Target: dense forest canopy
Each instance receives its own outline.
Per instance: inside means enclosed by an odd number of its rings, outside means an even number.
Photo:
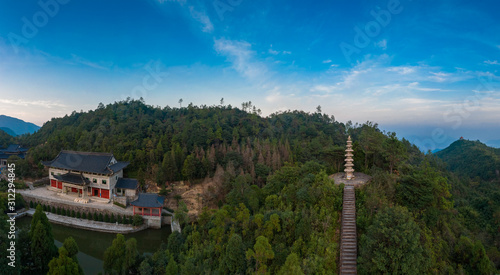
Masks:
[[[15,159],[24,177],[35,177],[47,175],[39,161],[53,159],[61,149],[88,151],[112,152],[118,160],[129,161],[128,176],[137,177],[142,185],[147,182],[161,185],[185,179],[195,185],[203,178],[210,177],[218,180],[216,195],[220,207],[204,210],[193,222],[185,218],[185,206],[181,199],[175,215],[183,225],[182,233],[173,233],[158,252],[149,256],[132,256],[126,265],[109,258],[105,264],[107,273],[127,271],[143,274],[253,274],[336,274],[339,256],[339,234],[343,186],[335,184],[329,175],[343,170],[345,143],[349,134],[353,140],[355,170],[373,176],[370,183],[356,190],[358,238],[358,269],[360,274],[383,273],[408,274],[437,273],[460,274],[493,274],[500,266],[500,178],[492,168],[498,167],[498,152],[473,142],[461,141],[436,155],[424,154],[407,140],[397,138],[396,133],[384,133],[372,121],[364,124],[340,123],[330,116],[317,112],[286,111],[264,117],[248,102],[242,105],[242,110],[229,106],[189,106],[181,108],[147,106],[142,100],[128,100],[106,105],[100,104],[96,110],[72,114],[49,121],[35,134],[18,137],[14,140],[31,149],[26,160]],[[464,165],[474,160],[485,161],[480,172]],[[126,244],[124,236],[118,236],[115,243]]]

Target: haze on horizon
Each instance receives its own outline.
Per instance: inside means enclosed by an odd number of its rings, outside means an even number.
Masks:
[[[486,142],[500,139],[500,20],[496,14],[500,7],[497,1],[417,1],[401,0],[341,2],[321,1],[310,3],[299,1],[226,1],[153,0],[141,1],[94,1],[42,0],[39,5],[36,1],[1,1],[0,9],[0,113],[40,125],[54,117],[61,117],[74,111],[95,109],[100,102],[106,104],[126,99],[143,97],[147,104],[163,106],[179,106],[178,101],[182,97],[184,104],[215,105],[223,98],[225,103],[238,107],[244,102],[251,101],[266,115],[288,109],[315,112],[318,105],[328,114],[343,122],[350,120],[361,123],[371,121],[378,123],[383,130],[394,131],[425,149],[443,148],[461,136]]]

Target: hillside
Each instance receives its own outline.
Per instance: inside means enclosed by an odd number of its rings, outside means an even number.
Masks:
[[[0,115],[0,127],[3,128],[7,128],[6,132],[12,135],[13,132],[16,135],[22,135],[28,133],[32,134],[33,133],[37,131],[40,127],[32,123],[26,122],[22,120],[13,117],[2,115]]]
[[[448,164],[447,168],[451,171],[461,176],[472,178],[479,178],[482,180],[491,180],[496,178],[500,178],[500,149],[490,147],[478,141],[461,140],[457,140],[448,147],[434,154]]]
[[[106,105],[100,104],[97,109],[52,119],[34,134],[17,137],[16,141],[31,148],[26,159],[16,162],[16,176],[44,176],[47,172],[39,165],[40,161],[52,159],[62,149],[88,151],[113,152],[117,159],[131,162],[124,175],[138,178],[142,187],[166,193],[173,189],[168,205],[174,209],[183,227],[182,234],[171,233],[167,245],[152,256],[147,257],[134,268],[165,270],[166,262],[175,264],[185,274],[216,273],[252,273],[258,270],[274,274],[298,267],[307,274],[321,274],[336,270],[339,262],[339,236],[343,189],[328,176],[343,170],[346,138],[350,135],[353,141],[355,170],[373,176],[372,182],[356,191],[356,219],[359,251],[358,260],[360,273],[390,273],[403,264],[407,273],[491,274],[500,264],[497,230],[500,226],[500,208],[494,200],[500,193],[494,183],[475,185],[446,169],[444,163],[434,155],[425,155],[415,146],[391,133],[381,132],[376,123],[355,124],[338,122],[331,116],[317,112],[288,111],[261,117],[251,103],[244,103],[241,109],[230,106],[190,106],[179,108],[150,106],[139,100],[127,100]],[[408,236],[406,242],[387,240],[385,236]],[[193,213],[194,223],[190,223],[186,217]],[[372,265],[374,256],[380,261],[380,265]],[[401,244],[411,244],[411,251]],[[184,182],[173,188],[173,183]],[[211,207],[201,209],[200,205]]]
[[[5,148],[9,145],[13,143],[14,140],[13,136],[10,135],[4,131],[0,129],[0,149]]]
[[[14,131],[7,127],[0,127],[0,131],[1,130],[6,133],[9,134],[9,135],[15,137],[13,136],[17,136],[17,135]]]

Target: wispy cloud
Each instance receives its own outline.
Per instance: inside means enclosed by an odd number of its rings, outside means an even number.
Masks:
[[[282,51],[274,50],[272,44],[270,48],[268,51],[268,53],[273,54],[271,55],[276,55],[283,54],[287,55],[291,54],[291,51]]]
[[[387,48],[387,41],[388,40],[384,39],[378,42],[376,42],[376,46],[384,50],[388,49]]]
[[[256,54],[251,48],[251,46],[248,42],[244,41],[227,40],[227,39],[222,38],[220,39],[216,39],[214,45],[215,50],[220,54],[227,57],[227,60],[231,62],[234,69],[239,73],[245,77],[249,79],[256,80],[261,77],[265,77],[269,70],[266,64],[262,62],[257,59]]]
[[[332,62],[333,61],[329,59],[327,60],[323,60],[322,63],[327,64]]]
[[[90,67],[103,70],[107,70],[114,64],[111,62],[93,62],[86,59],[82,57],[72,54],[72,59],[71,57],[70,63],[72,62],[84,65]]]
[[[189,6],[189,10],[192,17],[197,21],[201,23],[203,27],[201,31],[209,33],[213,32],[214,28],[214,27],[210,19],[206,13],[204,12],[197,11],[193,6]]]
[[[63,104],[58,102],[53,101],[39,100],[25,100],[19,99],[15,100],[7,99],[0,99],[1,103],[15,106],[28,107],[36,106],[39,107],[43,107],[51,109],[52,108],[66,108],[66,105]]]
[[[497,60],[491,61],[492,60],[488,60],[484,61],[485,64],[494,65],[500,65],[500,64]]]

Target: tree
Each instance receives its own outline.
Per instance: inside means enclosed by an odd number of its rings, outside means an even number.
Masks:
[[[46,215],[43,211],[42,205],[37,205],[36,210],[33,216],[31,223],[31,229],[29,235],[31,242],[31,255],[35,269],[39,272],[46,273],[48,269],[48,264],[52,258],[57,255],[57,248],[54,243],[54,239],[52,233],[52,227]]]
[[[182,104],[183,100],[181,97],[178,102],[180,104],[180,108],[182,108]]]
[[[246,269],[245,251],[245,247],[243,243],[242,238],[237,234],[232,234],[226,247],[225,256],[224,254],[223,258],[220,263],[220,268],[222,273],[229,274],[244,274]]]
[[[420,229],[411,216],[410,212],[404,207],[397,206],[395,207],[387,207],[375,215],[373,223],[367,229],[366,234],[361,236],[360,246],[360,256],[358,259],[360,273],[371,273],[418,274],[427,273],[431,261],[425,257],[423,248],[420,242]]]
[[[116,273],[120,274],[124,273],[125,248],[126,244],[124,235],[118,233],[116,237],[113,241],[111,246],[105,251],[104,256],[103,265],[105,273]]]
[[[278,273],[278,275],[303,275],[304,273],[302,269],[300,264],[300,260],[296,253],[291,253],[286,259],[285,263],[281,268]]]
[[[267,238],[263,236],[259,236],[256,240],[253,251],[252,249],[247,250],[246,254],[246,258],[249,260],[253,258],[256,262],[256,266],[255,268],[258,273],[265,274],[267,271],[267,261],[274,258],[274,253],[270,244],[269,243]]]
[[[132,269],[136,266],[139,253],[137,249],[137,241],[135,238],[131,238],[126,241],[125,248],[124,269],[124,270],[128,270]]]
[[[188,213],[189,211],[186,204],[185,205],[184,201],[180,201],[179,204],[178,208],[177,208],[174,213],[174,217],[178,222],[179,220],[180,225],[184,225],[189,222],[189,218]]]
[[[47,274],[52,275],[66,275],[83,274],[83,272],[80,272],[79,266],[77,262],[75,262],[72,258],[68,256],[68,251],[63,247],[59,248],[59,258],[54,258],[48,263],[49,270]]]
[[[392,174],[394,169],[398,167],[396,166],[401,162],[399,161],[403,160],[406,155],[406,149],[403,144],[403,143],[398,140],[396,136],[396,133],[392,132],[393,133],[389,133],[389,138],[384,141],[383,146],[384,150],[384,154],[386,158],[389,162],[389,166],[390,174]]]
[[[66,238],[63,244],[63,246],[66,250],[67,254],[68,257],[76,259],[76,257],[79,251],[78,245],[77,244],[73,237],[69,236],[71,237]]]
[[[196,178],[197,174],[197,159],[191,154],[185,159],[184,164],[182,169],[182,173],[185,178],[190,181]]]
[[[144,222],[143,217],[141,215],[137,214],[133,215],[132,225],[135,226],[139,226],[143,224]]]
[[[168,265],[167,265],[165,274],[168,275],[177,275],[178,273],[178,266],[173,256],[171,254],[168,261]]]
[[[42,221],[38,221],[37,225],[31,229],[33,231],[31,239],[31,254],[33,258],[34,268],[35,266],[35,272],[40,274],[48,272],[48,264],[53,257],[57,255],[56,249],[54,252],[54,239],[48,234],[46,227],[42,223]]]

